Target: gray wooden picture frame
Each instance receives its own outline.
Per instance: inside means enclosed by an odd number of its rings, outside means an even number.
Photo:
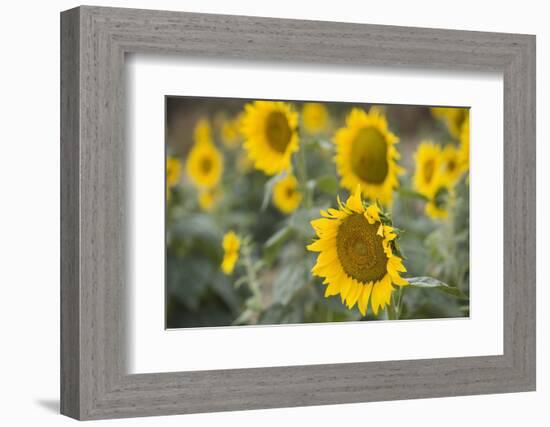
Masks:
[[[237,410],[526,391],[535,390],[535,39],[532,35],[504,34],[370,25],[94,7],[81,6],[61,13],[61,413],[79,420]],[[365,65],[502,72],[504,81],[504,318],[503,355],[493,356],[299,366],[128,375],[125,368],[126,355],[125,292],[127,264],[125,111],[124,62],[127,53],[175,54],[184,56],[285,61],[356,66]]]

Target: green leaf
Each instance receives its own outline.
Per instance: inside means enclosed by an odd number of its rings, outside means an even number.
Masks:
[[[235,289],[231,286],[229,278],[220,272],[216,272],[211,279],[210,283],[210,287],[225,303],[232,311],[237,311],[240,302],[238,296],[235,291]]]
[[[303,237],[308,238],[314,237],[315,233],[311,225],[311,221],[320,217],[320,210],[325,210],[327,206],[317,206],[310,208],[303,208],[296,210],[289,220],[289,227],[292,227],[297,233]]]
[[[405,197],[416,199],[421,199],[419,200],[428,201],[427,197],[422,194],[411,189],[406,187],[400,187],[396,190],[400,196]]]
[[[283,305],[287,305],[291,300],[295,293],[297,292],[305,286],[307,282],[307,275],[306,268],[303,262],[299,262],[283,266],[279,272],[273,283],[273,293],[274,301]]]
[[[287,225],[282,228],[272,235],[265,243],[263,248],[263,252],[264,262],[269,265],[273,263],[277,257],[280,249],[282,245],[286,242],[295,234],[295,230],[291,227]]]
[[[170,229],[172,236],[183,239],[196,239],[204,242],[205,241],[218,245],[221,240],[222,232],[218,223],[213,218],[211,215],[204,214],[191,214],[183,216],[173,223]]]
[[[445,293],[453,296],[459,298],[467,298],[459,288],[451,286],[437,279],[430,277],[424,276],[422,277],[404,278],[409,282],[409,286],[413,287],[422,288],[431,288],[439,290]]]
[[[325,175],[320,177],[315,180],[316,188],[323,192],[328,194],[333,195],[338,191],[339,185],[337,179],[335,175]]]
[[[243,285],[248,283],[248,277],[247,275],[243,275],[235,281],[233,285],[235,289],[237,289],[241,287]]]
[[[201,297],[206,290],[213,273],[213,267],[208,259],[195,256],[190,256],[183,258],[167,257],[167,290],[168,294],[177,298],[188,308],[195,311],[199,307]]]
[[[308,149],[314,150],[318,150],[320,149],[328,151],[334,151],[334,145],[330,140],[324,139],[314,139],[306,142],[306,145]]]
[[[299,305],[290,305],[284,306],[278,303],[274,303],[261,314],[257,324],[280,324],[299,323],[303,323],[303,308]]]
[[[247,309],[241,313],[233,322],[232,324],[235,325],[241,325],[249,323],[253,318],[255,314],[255,312],[251,310]]]
[[[272,248],[277,247],[285,241],[290,237],[293,231],[291,227],[285,226],[279,230],[268,239],[264,245],[264,249],[268,250]]]

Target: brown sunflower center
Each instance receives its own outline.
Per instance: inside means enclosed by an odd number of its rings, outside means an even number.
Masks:
[[[294,188],[290,187],[287,187],[285,190],[285,194],[288,199],[291,199],[294,195],[295,192]]]
[[[377,231],[380,223],[369,224],[366,218],[361,214],[352,214],[343,220],[339,226],[336,239],[337,253],[340,262],[346,274],[350,277],[362,283],[381,280],[387,272],[387,257],[383,248],[383,238],[377,235]]]
[[[388,173],[389,165],[388,166],[387,153],[388,148],[384,136],[376,129],[371,127],[367,127],[360,130],[352,143],[351,154],[351,167],[354,173],[364,181],[374,184],[379,184],[383,183]]]
[[[449,160],[447,163],[447,170],[450,172],[454,172],[457,166],[455,160]]]
[[[276,111],[269,114],[267,118],[265,131],[267,140],[272,149],[280,153],[284,153],[291,139],[292,133],[286,117],[282,112]]]
[[[435,170],[435,163],[434,159],[430,159],[425,162],[423,170],[424,178],[424,179],[426,183],[430,183],[433,177]]]
[[[213,163],[211,158],[207,157],[202,157],[200,163],[200,168],[203,173],[206,174],[210,173],[213,167]]]

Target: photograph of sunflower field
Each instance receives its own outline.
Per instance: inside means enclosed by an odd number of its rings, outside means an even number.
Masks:
[[[288,324],[327,322],[454,318],[470,316],[469,285],[469,108],[451,107],[224,98],[166,96],[165,110],[166,124],[166,328]]]

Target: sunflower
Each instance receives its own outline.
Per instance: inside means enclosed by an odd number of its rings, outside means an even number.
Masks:
[[[174,157],[168,156],[166,162],[166,183],[168,188],[171,188],[179,182],[181,175],[181,170],[182,168],[180,160]]]
[[[330,209],[320,212],[323,217],[310,222],[320,239],[306,247],[311,251],[320,252],[311,273],[323,278],[326,286],[325,297],[340,294],[341,300],[350,310],[357,303],[360,313],[365,316],[369,300],[374,314],[378,315],[379,309],[389,304],[393,289],[392,283],[403,287],[409,283],[398,274],[406,271],[399,256],[396,241],[397,234],[386,215],[382,213],[376,203],[366,207],[362,202],[360,185],[343,205],[338,198],[339,209]]]
[[[310,134],[314,135],[322,132],[327,130],[329,126],[329,121],[330,117],[328,112],[326,108],[323,104],[319,103],[315,103],[304,103],[302,110],[302,123],[305,130]]]
[[[181,177],[181,171],[182,167],[179,159],[169,156],[166,160],[166,196],[168,201],[170,200],[171,194],[170,190],[178,183]]]
[[[396,162],[400,157],[395,145],[398,141],[397,137],[389,131],[386,119],[377,108],[371,108],[368,114],[363,109],[353,108],[346,118],[346,126],[338,130],[333,138],[336,146],[336,153],[335,160],[338,172],[341,178],[340,184],[351,192],[360,184],[362,195],[372,200],[378,200],[385,204],[391,204],[394,189],[398,187],[399,183],[397,177],[403,170]]]
[[[186,165],[186,171],[193,183],[200,188],[211,188],[217,185],[223,173],[223,160],[222,155],[212,142],[210,130],[210,126],[204,121],[200,121],[195,129],[195,142],[188,154]]]
[[[222,263],[221,268],[224,273],[228,275],[232,273],[234,269],[236,263],[239,257],[240,241],[239,237],[231,230],[224,235],[222,245],[224,251],[224,255]]]
[[[207,119],[201,118],[195,126],[193,135],[195,143],[213,143],[212,132],[210,123]]]
[[[462,126],[464,122],[467,118],[469,114],[469,110],[466,108],[442,107],[432,107],[431,112],[434,117],[443,121],[448,129],[450,134],[454,136],[455,138],[459,138]]]
[[[302,194],[297,190],[298,182],[294,175],[287,175],[276,183],[273,190],[272,199],[274,205],[283,213],[288,214],[294,211],[300,205],[302,198]]]
[[[425,206],[425,212],[431,219],[445,219],[449,216],[449,211],[454,202],[454,191],[452,183],[448,176],[440,175],[436,180],[433,195],[429,199]]]
[[[291,169],[291,155],[299,149],[299,138],[296,130],[298,122],[298,115],[288,103],[271,101],[255,101],[246,105],[242,121],[241,132],[244,136],[244,147],[255,168],[270,176]]]
[[[463,170],[459,156],[459,150],[452,144],[447,144],[444,148],[441,153],[441,162],[442,172],[444,176],[448,179],[451,184],[454,184],[460,177],[463,171]]]
[[[224,119],[221,126],[220,132],[221,140],[224,145],[231,149],[238,147],[241,137],[240,130],[242,117],[242,113],[231,119]]]
[[[413,184],[416,191],[429,198],[433,196],[436,184],[442,169],[442,158],[440,146],[430,141],[423,141],[419,146],[415,154],[415,162],[416,164],[415,173],[413,177]]]
[[[219,197],[219,190],[216,188],[209,188],[205,189],[201,189],[198,195],[198,200],[199,206],[202,210],[206,212],[210,212],[214,207]]]

